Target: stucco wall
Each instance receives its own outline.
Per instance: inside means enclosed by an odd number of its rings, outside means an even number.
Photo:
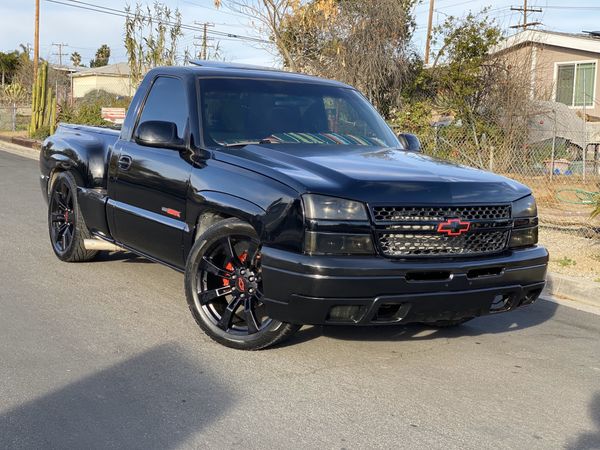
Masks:
[[[94,74],[94,75],[74,77],[73,80],[73,98],[79,98],[84,96],[89,92],[97,90],[102,90],[116,95],[127,96],[132,96],[134,92],[131,86],[129,77],[100,75]]]
[[[516,73],[525,72],[529,74],[533,98],[541,100],[555,100],[556,71],[556,63],[579,62],[596,62],[596,74],[594,86],[594,106],[585,106],[585,112],[589,115],[600,117],[600,91],[598,85],[599,79],[598,75],[600,68],[600,54],[547,45],[537,44],[533,45],[529,45],[510,49],[505,52],[506,57],[512,66],[512,70]],[[573,110],[579,110],[583,111],[584,107],[572,107]]]

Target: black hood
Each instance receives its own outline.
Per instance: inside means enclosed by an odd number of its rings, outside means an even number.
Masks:
[[[255,145],[215,152],[215,158],[264,174],[292,187],[302,193],[316,193],[358,200],[371,203],[438,204],[497,203],[514,201],[532,192],[526,186],[507,178],[484,171],[433,158],[417,153],[380,147],[286,144]]]

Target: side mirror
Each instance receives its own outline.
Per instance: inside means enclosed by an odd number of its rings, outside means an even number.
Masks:
[[[401,133],[397,136],[403,146],[407,151],[420,152],[422,151],[421,143],[416,135],[408,133]]]
[[[164,148],[180,150],[185,147],[185,142],[178,137],[177,125],[175,123],[163,121],[147,121],[138,125],[134,137],[136,143],[143,146]]]

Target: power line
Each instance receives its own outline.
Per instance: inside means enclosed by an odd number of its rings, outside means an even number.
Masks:
[[[130,17],[134,14],[125,11],[76,0],[66,0],[62,1],[58,0],[44,0],[48,2],[90,11],[125,18]],[[209,30],[208,33],[214,36],[220,36],[235,39],[264,44],[273,44],[272,41],[221,31],[213,30]],[[195,26],[184,24],[180,24],[181,28],[186,30],[203,32],[203,29]],[[179,24],[169,21],[163,21],[164,24],[174,26]],[[157,18],[150,16],[142,16],[146,19],[157,20]]]

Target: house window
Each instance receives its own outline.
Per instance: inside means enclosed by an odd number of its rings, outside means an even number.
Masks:
[[[587,62],[585,63],[559,64],[557,68],[557,78],[556,101],[570,106],[581,107],[594,105],[594,93],[596,66],[596,62]]]

